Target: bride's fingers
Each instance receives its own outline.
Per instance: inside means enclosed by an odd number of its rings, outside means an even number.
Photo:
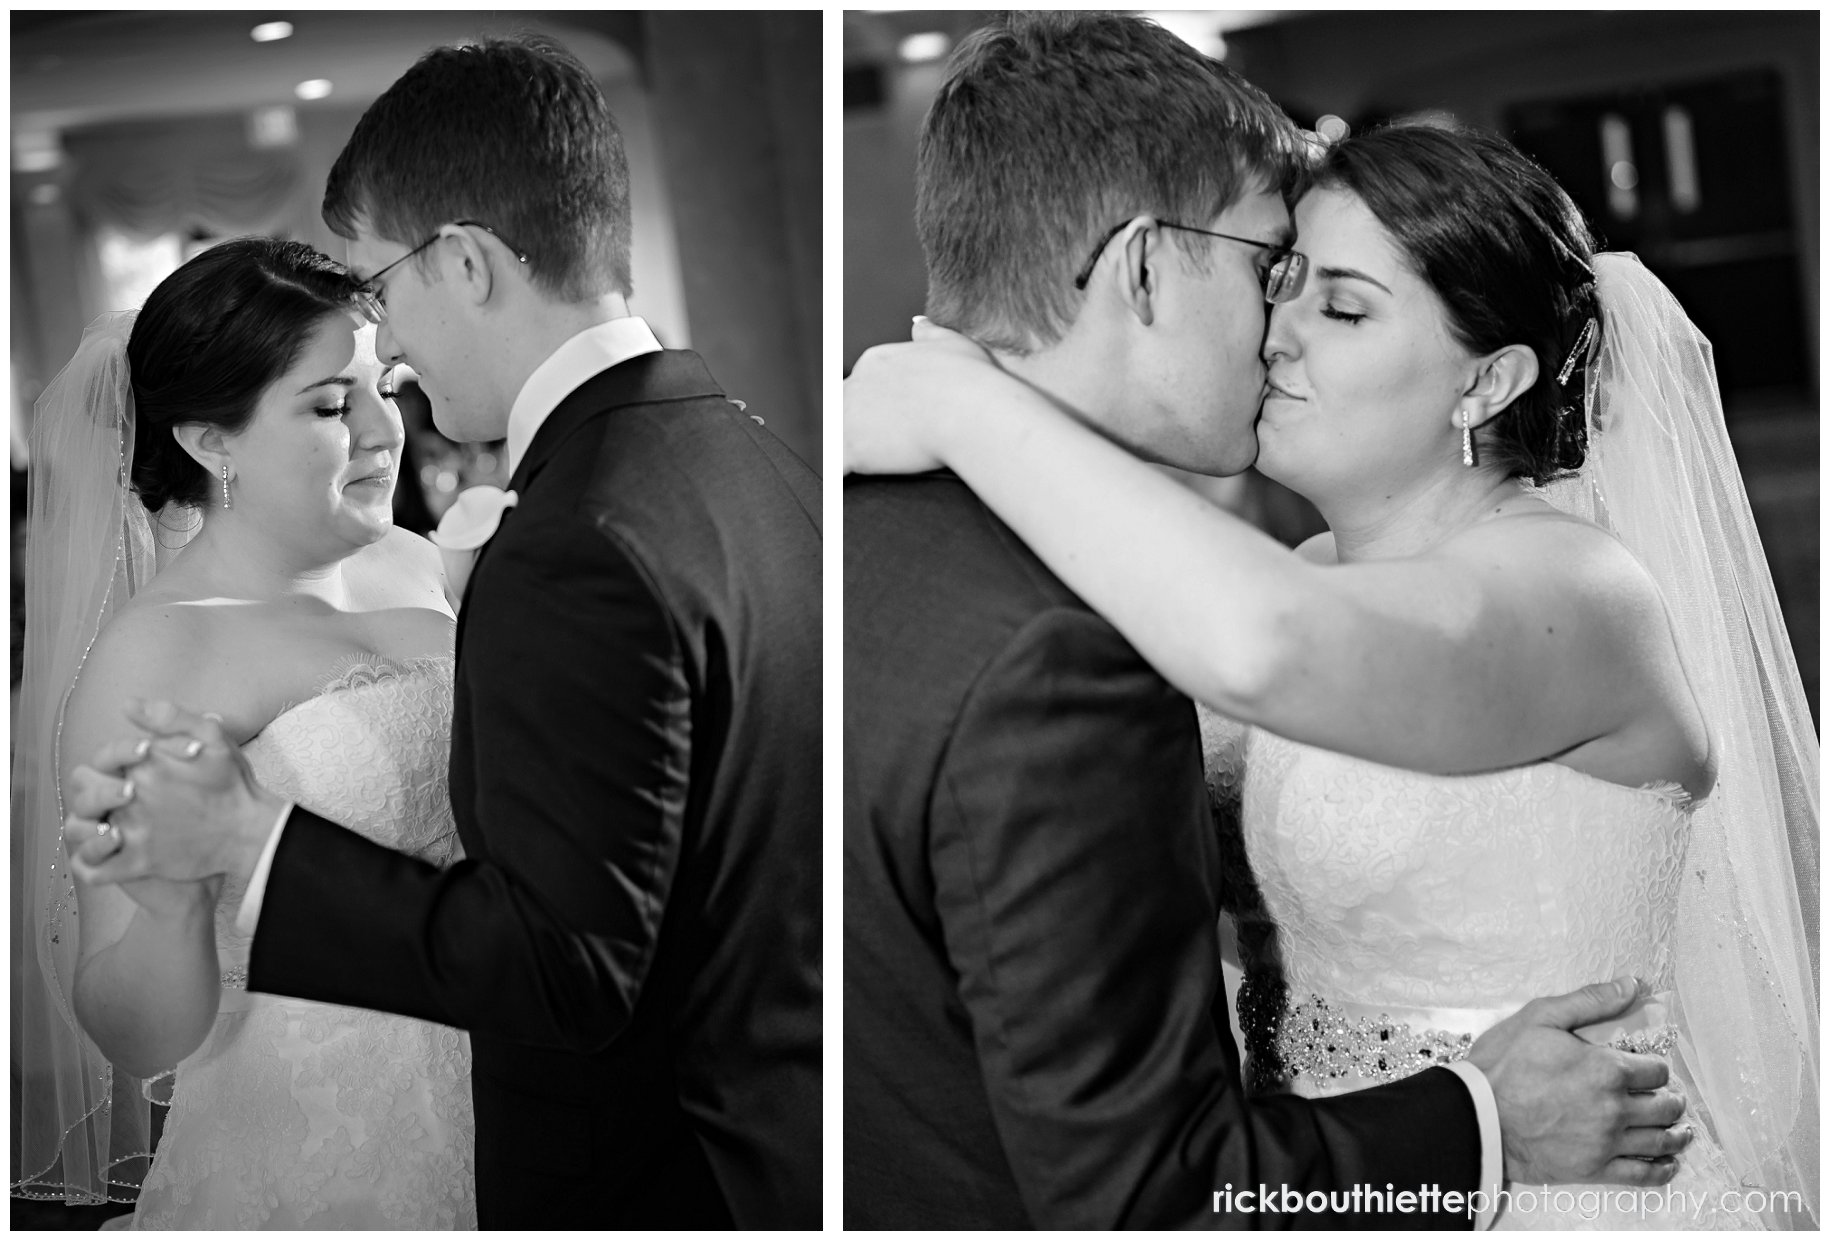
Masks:
[[[208,748],[204,740],[194,737],[174,736],[161,738],[152,744],[152,751],[162,756],[184,761],[196,760]]]
[[[119,833],[107,823],[73,815],[65,820],[62,832],[62,838],[67,856],[73,861],[97,862],[119,848]]]
[[[982,357],[990,356],[977,342],[960,332],[935,324],[924,316],[918,316],[914,319],[911,331],[911,341],[919,343],[934,343],[952,345],[963,351]]]
[[[102,856],[93,857],[94,849],[86,847],[70,857],[70,870],[78,879],[88,884],[116,884],[148,875],[143,847],[144,829],[130,825],[113,825],[112,836],[118,843]]]
[[[130,803],[134,793],[132,779],[99,771],[85,765],[79,765],[73,770],[66,793],[69,817],[97,821],[103,820],[112,812]]]
[[[124,713],[128,720],[158,738],[198,739],[207,746],[228,745],[219,715],[194,713],[168,701],[132,699],[126,703]]]
[[[115,739],[99,748],[86,766],[93,770],[116,777],[124,778],[130,768],[145,760],[154,745],[153,739],[146,737]]]
[[[1665,1089],[1643,1094],[1631,1094],[1624,1103],[1622,1113],[1624,1124],[1631,1127],[1648,1126],[1662,1127],[1676,1124],[1684,1116],[1687,1104],[1683,1096],[1671,1090]]]
[[[1677,1156],[1694,1140],[1694,1132],[1687,1124],[1673,1127],[1639,1127],[1626,1130],[1618,1145],[1617,1154],[1622,1156],[1647,1159],[1664,1156]]]

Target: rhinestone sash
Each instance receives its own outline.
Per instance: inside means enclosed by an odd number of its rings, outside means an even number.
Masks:
[[[1239,1012],[1249,1055],[1249,1073],[1254,1094],[1286,1089],[1292,1079],[1307,1075],[1316,1085],[1350,1088],[1393,1081],[1435,1066],[1451,1064],[1466,1057],[1477,1035],[1514,1010],[1414,1010],[1405,1018],[1370,1005],[1334,1003],[1312,994],[1301,1000],[1283,1000],[1281,987],[1266,986],[1263,979],[1248,976],[1239,993]],[[1654,1001],[1626,1019],[1576,1031],[1588,1040],[1633,1053],[1669,1056],[1676,1046],[1676,1028],[1663,1023],[1663,1007]]]

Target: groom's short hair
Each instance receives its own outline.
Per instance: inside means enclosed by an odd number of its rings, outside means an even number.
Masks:
[[[628,166],[619,129],[597,84],[580,61],[558,46],[532,36],[432,49],[367,108],[329,174],[321,214],[337,235],[353,239],[361,222],[375,235],[413,247],[457,219],[480,221],[527,256],[528,275],[535,284],[566,300],[588,300],[609,292],[631,292]]]
[[[1073,280],[1106,230],[1143,212],[1200,227],[1255,189],[1289,190],[1301,169],[1296,127],[1267,96],[1236,74],[1148,19],[1109,13],[1011,13],[969,35],[957,48],[923,124],[918,152],[916,221],[928,267],[927,316],[995,348],[1024,353],[1055,342],[1072,321],[1083,297]],[[1201,264],[1207,251],[1170,232],[1191,263]]]

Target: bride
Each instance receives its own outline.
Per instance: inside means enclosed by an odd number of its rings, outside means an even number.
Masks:
[[[1669,1058],[1700,1130],[1665,1201],[1648,1212],[1598,1185],[1544,1194],[1514,1185],[1499,1226],[1787,1226],[1817,1219],[1817,1045],[1815,935],[1818,746],[1723,425],[1708,347],[1664,288],[1629,255],[1596,255],[1578,212],[1554,181],[1502,140],[1471,131],[1399,125],[1332,147],[1294,211],[1299,245],[1265,272],[1271,302],[1258,468],[1314,501],[1331,528],[1292,554],[1078,423],[961,338],[936,328],[862,357],[846,386],[847,467],[878,472],[950,467],[1071,587],[1108,618],[1168,679],[1200,703],[1211,786],[1250,872],[1235,909],[1247,978],[1238,999],[1254,1088],[1320,1094],[1360,1088],[1466,1054],[1472,1039],[1530,998],[1633,972],[1652,994],[1634,1019],[1590,1036]]]
[[[217,713],[263,784],[392,845],[444,864],[458,854],[446,783],[453,622],[432,545],[391,525],[391,503],[403,433],[391,383],[343,268],[303,243],[245,237],[206,250],[163,281],[138,313],[98,319],[38,405],[32,436],[25,671],[16,729],[14,816],[25,856],[15,870],[15,1193],[82,1203],[138,1197],[132,1228],[475,1227],[468,1041],[462,1032],[406,1018],[247,992],[248,939],[233,929],[240,893],[163,880],[89,887],[64,859],[60,789],[78,760],[121,730],[120,707],[130,697],[171,699]],[[170,1105],[151,1165],[150,1099]]]

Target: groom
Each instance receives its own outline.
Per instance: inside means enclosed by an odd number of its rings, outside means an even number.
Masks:
[[[1480,1039],[1465,1062],[1331,1099],[1244,1098],[1215,939],[1224,872],[1203,784],[1194,710],[951,475],[847,480],[845,494],[844,1225],[859,1228],[1333,1226],[1466,1227],[1504,1171],[1522,1180],[1665,1184],[1675,1167],[1620,1158],[1626,1127],[1670,1125],[1681,1105],[1663,1086],[1663,1063],[1588,1046],[1565,1031],[1626,1008],[1632,988],[1601,987],[1533,1004]],[[920,136],[917,218],[929,267],[929,315],[992,348],[1003,364],[1143,456],[1210,474],[1236,473],[1252,463],[1262,382],[1263,270],[1292,233],[1283,198],[1296,134],[1268,98],[1154,25],[1130,17],[1020,15],[975,34],[958,49]],[[1164,229],[1162,219],[1220,234]]]
[[[97,879],[251,877],[240,920],[253,929],[248,989],[396,1012],[467,1029],[473,1038],[478,1218],[482,1228],[820,1226],[820,520],[817,477],[722,392],[695,353],[663,349],[642,319],[629,316],[630,218],[622,138],[594,81],[569,54],[531,42],[507,41],[430,51],[367,110],[329,176],[323,214],[368,284],[380,358],[416,367],[443,432],[459,440],[507,440],[514,500],[474,566],[458,625],[450,789],[466,859],[442,872],[376,845],[256,787],[215,724],[163,703],[130,710],[130,719],[161,739],[137,766],[131,745],[100,757],[73,809],[91,819],[113,808],[123,845],[96,868]]]

